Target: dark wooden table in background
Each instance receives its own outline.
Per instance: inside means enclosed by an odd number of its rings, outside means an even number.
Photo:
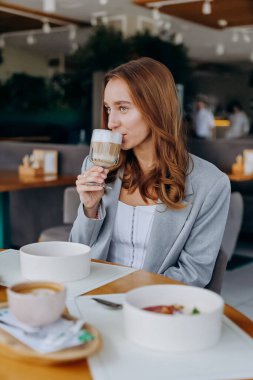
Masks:
[[[48,175],[37,177],[19,177],[18,171],[6,171],[0,170],[0,248],[8,247],[11,246],[10,237],[10,192],[30,189],[45,188],[61,186],[72,186],[75,184],[76,176],[68,175]]]

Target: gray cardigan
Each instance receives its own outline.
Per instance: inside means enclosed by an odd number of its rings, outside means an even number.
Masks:
[[[163,203],[159,203],[156,208],[145,260],[143,269],[170,277],[188,284],[203,287],[209,283],[221,243],[227,218],[230,196],[230,183],[228,177],[212,164],[191,154],[193,166],[189,168],[189,174],[187,174],[184,203],[188,206],[180,210],[169,209]],[[73,225],[70,236],[70,241],[79,242],[91,246],[92,258],[107,260],[121,186],[122,181],[118,177],[112,185],[112,190],[107,190],[102,199],[101,206],[101,219],[97,220],[87,218],[84,213],[82,204],[80,204],[77,217]],[[86,158],[83,165],[83,171],[92,164]]]

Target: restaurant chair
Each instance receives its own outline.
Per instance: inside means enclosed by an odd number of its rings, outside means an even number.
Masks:
[[[58,226],[52,227],[42,231],[39,237],[39,242],[52,241],[68,241],[70,232],[74,221],[77,215],[77,210],[80,203],[80,199],[75,187],[68,187],[64,190],[63,207],[63,224]]]
[[[230,260],[233,254],[241,228],[243,215],[243,200],[242,195],[238,192],[233,192],[231,195],[229,210],[227,220],[223,237],[221,245],[216,261],[211,280],[206,288],[211,290],[219,294],[221,291],[223,279],[228,261]]]

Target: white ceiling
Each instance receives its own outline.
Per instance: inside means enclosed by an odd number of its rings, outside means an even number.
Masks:
[[[244,42],[243,35],[239,30],[239,41],[236,43],[232,41],[233,30],[229,29],[222,31],[215,30],[182,20],[162,15],[162,20],[171,22],[171,28],[169,33],[183,33],[184,44],[188,47],[189,54],[191,58],[203,61],[216,62],[245,62],[249,67],[253,65],[250,61],[250,56],[253,55],[253,30],[249,29],[250,42]],[[123,14],[128,16],[128,25],[131,25],[132,32],[137,24],[137,16],[144,16],[152,20],[152,12],[141,7],[132,4],[130,0],[108,0],[108,4],[105,6],[99,4],[99,0],[56,0],[56,13],[64,16],[89,22],[93,13],[103,11],[107,12],[108,16]],[[26,40],[24,36],[6,37],[6,42],[13,46],[32,50],[50,57],[56,56],[60,54],[66,54],[70,49],[70,42],[68,36],[68,32],[63,33],[53,33],[49,35],[37,34],[37,43],[31,46],[27,45]],[[5,2],[11,4],[16,4],[42,10],[42,0],[6,0]],[[223,55],[216,55],[216,48],[219,43],[224,44],[225,50]],[[87,37],[87,31],[83,31],[78,36],[78,42],[83,43]]]

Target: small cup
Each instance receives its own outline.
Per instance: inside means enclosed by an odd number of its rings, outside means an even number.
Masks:
[[[7,289],[7,294],[9,307],[13,315],[20,321],[30,326],[35,327],[46,325],[56,321],[61,315],[65,307],[66,295],[66,288],[61,283],[47,282],[28,282],[16,284]]]

